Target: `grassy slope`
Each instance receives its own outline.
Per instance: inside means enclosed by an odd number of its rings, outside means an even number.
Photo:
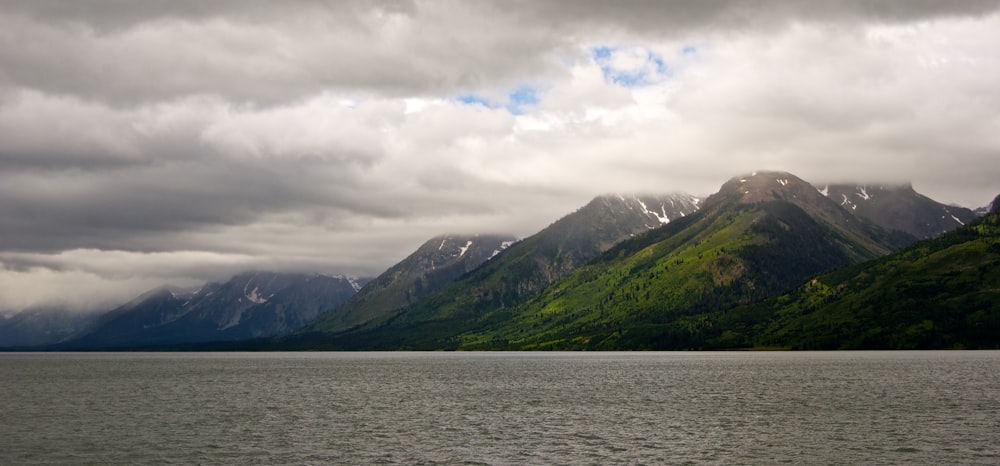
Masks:
[[[420,313],[403,314],[377,327],[332,340],[329,349],[679,349],[766,348],[897,348],[998,347],[1000,336],[1000,233],[996,212],[982,222],[877,260],[857,264],[861,256],[879,255],[854,239],[858,235],[830,225],[789,202],[777,201],[706,209],[669,225],[624,242],[526,302],[503,305],[501,280],[494,282],[486,277],[520,273],[514,268],[477,271],[481,291],[473,292],[459,283],[454,291],[421,303]],[[496,293],[483,308],[468,299],[480,292]]]
[[[454,336],[492,322],[506,310],[519,305],[571,271],[589,262],[608,248],[637,232],[646,231],[649,218],[644,214],[630,211],[613,197],[605,196],[595,199],[578,211],[559,220],[537,234],[513,245],[488,262],[435,293],[409,306],[397,310],[390,316],[344,332],[323,334],[319,332],[301,337],[304,345],[307,340],[315,340],[318,347],[352,349],[431,349],[456,348]]]
[[[862,248],[789,202],[776,201],[758,204],[728,204],[711,209],[616,247],[594,263],[577,271],[524,306],[498,314],[480,328],[461,336],[459,346],[469,348],[562,349],[647,349],[700,347],[698,327],[706,324],[702,316],[715,311],[776,296],[815,274],[855,262]],[[866,252],[867,257],[875,257],[875,252]]]
[[[997,347],[1000,342],[1000,228],[996,212],[976,224],[931,240],[923,241],[902,252],[814,279],[796,291],[756,310],[757,315],[772,315],[765,325],[759,325],[759,336],[755,344],[802,348],[908,348]]]

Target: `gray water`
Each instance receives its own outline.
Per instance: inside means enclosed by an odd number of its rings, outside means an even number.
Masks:
[[[200,353],[0,354],[0,464],[519,464],[1000,464],[1000,352],[675,353]]]

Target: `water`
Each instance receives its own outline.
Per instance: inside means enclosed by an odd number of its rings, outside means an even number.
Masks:
[[[1000,464],[1000,352],[799,352],[793,353],[202,353],[0,354],[0,464],[779,464]]]

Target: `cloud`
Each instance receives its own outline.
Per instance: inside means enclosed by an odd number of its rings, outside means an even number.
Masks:
[[[731,175],[761,169],[786,169],[811,181],[912,182],[917,190],[943,202],[982,206],[1000,191],[997,155],[1000,151],[1000,33],[997,2],[737,2],[332,2],[154,2],[9,0],[0,17],[0,288],[0,310],[14,310],[56,297],[85,308],[128,299],[150,286],[216,280],[249,268],[375,275],[408,254],[427,238],[445,232],[501,232],[527,236],[602,193],[630,191],[711,193]]]
[[[662,57],[641,46],[614,48],[603,46],[593,48],[593,58],[601,69],[605,79],[615,84],[627,87],[636,87],[653,84],[669,77],[669,70]],[[685,47],[685,51],[692,50]]]

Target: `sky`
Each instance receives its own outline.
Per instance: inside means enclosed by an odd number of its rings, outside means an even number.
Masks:
[[[684,192],[708,196],[731,177],[757,170],[785,170],[811,182],[912,183],[916,190],[940,202],[977,208],[1000,193],[1000,10],[998,1],[586,1],[370,1],[0,0],[0,312],[11,313],[35,306],[63,306],[83,310],[111,307],[159,285],[194,286],[252,269],[374,277],[436,235],[447,233],[505,233],[527,237],[600,194]]]

